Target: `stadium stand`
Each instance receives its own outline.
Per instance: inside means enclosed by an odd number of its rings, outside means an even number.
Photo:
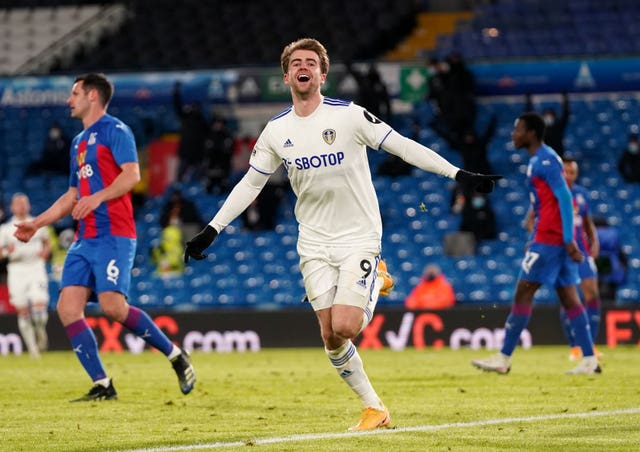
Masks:
[[[271,64],[279,59],[281,49],[285,44],[303,36],[312,35],[325,43],[334,61],[346,61],[375,58],[382,52],[391,49],[413,26],[415,19],[414,3],[407,0],[358,0],[346,2],[330,0],[314,4],[289,0],[274,2],[251,0],[239,2],[186,0],[179,2],[168,0],[137,0],[130,3],[129,18],[120,29],[102,37],[98,43],[99,53],[91,46],[79,50],[72,61],[53,69],[58,72],[91,68],[106,71],[124,71],[133,69],[160,70],[192,69]]]
[[[445,57],[454,51],[460,52],[469,60],[516,58],[559,57],[574,55],[606,56],[636,54],[640,51],[639,29],[636,25],[640,16],[640,4],[632,0],[560,0],[499,0],[494,2],[478,2],[473,9],[473,18],[458,20],[455,33],[439,36],[435,55]]]
[[[115,35],[98,40],[99,53],[86,48],[76,53],[66,66],[53,67],[53,73],[97,69],[112,71],[274,64],[283,44],[303,34],[313,34],[326,41],[335,60],[367,59],[384,56],[415,21],[413,2],[379,0],[364,2],[320,2],[321,14],[294,0],[271,3],[256,1],[243,2],[252,13],[238,14],[239,2],[142,0],[127,2],[134,12]],[[394,179],[375,177],[384,225],[383,254],[396,280],[396,290],[380,304],[401,305],[427,262],[436,260],[454,287],[460,304],[508,303],[512,297],[526,235],[520,224],[528,205],[528,196],[522,186],[527,156],[510,148],[510,135],[513,119],[524,109],[524,99],[480,99],[478,121],[486,121],[494,113],[498,118],[498,130],[489,149],[489,161],[496,172],[506,176],[491,196],[498,221],[499,239],[483,242],[475,256],[456,258],[445,256],[442,246],[445,233],[457,230],[459,218],[450,213],[449,204],[453,183],[415,169],[412,175]],[[149,199],[138,213],[139,250],[136,255],[131,300],[145,306],[188,310],[200,307],[222,308],[232,306],[267,308],[276,306],[297,307],[303,294],[295,248],[297,228],[292,216],[292,196],[281,207],[278,226],[270,232],[244,232],[236,221],[221,235],[204,263],[188,267],[183,278],[164,279],[153,275],[148,252],[160,235],[158,216],[164,196]],[[454,34],[438,38],[436,51],[443,56],[457,49],[469,59],[484,60],[518,57],[627,54],[640,52],[634,24],[640,19],[640,6],[629,0],[570,0],[478,2],[470,17],[459,22]],[[571,96],[572,114],[565,138],[567,153],[581,160],[580,184],[589,187],[593,214],[607,217],[611,225],[619,227],[624,251],[629,259],[628,281],[617,291],[616,302],[637,302],[640,298],[640,185],[625,184],[618,176],[615,165],[628,133],[638,127],[640,99],[637,93]],[[39,156],[47,127],[55,117],[72,136],[79,128],[63,108],[4,108],[0,110],[0,189],[6,201],[13,192],[21,189],[31,194],[34,212],[38,212],[66,188],[66,179],[24,174],[25,167]],[[458,165],[461,157],[426,126],[433,115],[429,103],[420,103],[410,113],[395,115],[394,126],[407,135],[415,119],[424,127],[422,142]],[[171,110],[139,107],[118,107],[111,112],[131,125],[140,144],[144,145],[144,120],[175,122]],[[182,187],[206,218],[224,197],[209,193],[197,182]],[[19,6],[50,7],[52,2],[41,0],[14,2],[0,1],[1,17]],[[538,302],[555,302],[555,294],[546,287],[537,293]],[[362,26],[375,17],[384,16],[378,31]],[[589,30],[609,47],[590,42],[591,37],[582,30]],[[374,152],[370,157],[374,170],[384,156]],[[551,97],[544,104],[559,108],[559,99]],[[89,5],[93,2],[59,2],[60,4]],[[345,31],[331,36],[329,30],[338,28]],[[385,7],[395,14],[379,14]],[[126,56],[116,51],[124,49],[132,51]],[[344,16],[355,22],[344,25]],[[491,35],[493,27],[501,32],[496,36]],[[165,11],[172,20],[159,17]],[[346,13],[334,14],[344,6]],[[285,7],[291,14],[278,13]],[[529,39],[533,29],[537,40]],[[615,22],[618,34],[611,33]],[[239,26],[243,33],[232,31]]]
[[[65,2],[58,2],[49,6],[30,6],[31,2],[27,1],[13,6],[0,9],[0,39],[3,44],[0,48],[0,74],[14,75],[21,74],[47,73],[51,67],[65,60],[78,51],[82,45],[95,45],[100,37],[113,31],[125,20],[126,8],[120,4],[107,5],[93,4],[65,4]]]

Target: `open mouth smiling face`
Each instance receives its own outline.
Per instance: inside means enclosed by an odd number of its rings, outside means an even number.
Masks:
[[[321,73],[318,57],[313,51],[305,50],[296,50],[291,56],[289,66],[285,75],[285,83],[291,85],[292,88],[300,94],[309,95],[316,91],[320,85],[324,82],[325,75]]]
[[[311,78],[309,74],[303,73],[302,74],[298,74],[296,78],[299,82],[306,82],[310,81]]]

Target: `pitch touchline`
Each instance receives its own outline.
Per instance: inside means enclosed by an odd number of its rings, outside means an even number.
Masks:
[[[185,451],[203,449],[221,448],[294,442],[301,441],[346,438],[359,436],[389,434],[408,432],[416,432],[433,431],[454,428],[462,428],[522,422],[543,421],[559,419],[581,418],[629,414],[640,414],[640,408],[631,408],[599,412],[591,412],[568,414],[558,414],[486,420],[482,421],[450,423],[446,424],[384,429],[360,432],[327,433],[291,435],[292,436],[257,439],[242,441],[206,443],[191,445],[156,447],[130,450],[125,452],[166,452]]]

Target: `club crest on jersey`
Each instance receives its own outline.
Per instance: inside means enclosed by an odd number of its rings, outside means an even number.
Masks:
[[[336,137],[336,133],[335,130],[331,129],[325,129],[322,133],[322,137],[325,142],[330,145],[334,143]]]
[[[83,150],[77,154],[77,161],[78,167],[82,167],[84,165],[86,156],[86,150]]]

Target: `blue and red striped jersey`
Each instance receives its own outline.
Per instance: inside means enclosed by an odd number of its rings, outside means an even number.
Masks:
[[[138,162],[137,150],[133,133],[127,125],[115,117],[105,114],[100,119],[77,135],[72,142],[70,153],[70,186],[77,188],[79,198],[90,195],[110,185],[121,172],[121,165],[130,162]],[[90,214],[78,223],[76,238],[80,239],[105,237],[110,235],[131,238],[136,238],[136,231],[130,192],[120,197],[102,203]]]
[[[573,207],[572,198],[565,180],[562,161],[552,148],[543,144],[530,159],[527,171],[527,182],[529,186],[531,200],[535,212],[536,222],[532,239],[536,242],[553,245],[562,245],[573,239]]]

